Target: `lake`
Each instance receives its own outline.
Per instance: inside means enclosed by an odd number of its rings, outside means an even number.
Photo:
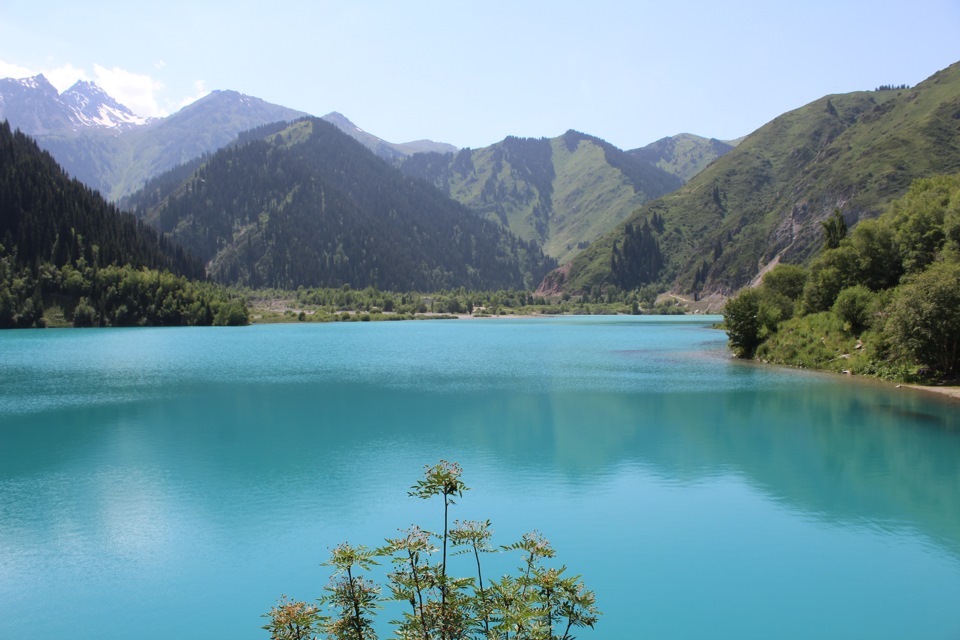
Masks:
[[[726,335],[710,327],[716,316],[508,319],[201,328],[5,331],[0,340],[0,638],[267,638],[262,617],[282,594],[308,601],[322,594],[329,549],[341,541],[374,546],[412,524],[442,530],[442,504],[406,496],[425,466],[443,458],[461,463],[469,490],[452,510],[452,518],[493,520],[494,543],[507,544],[536,528],[550,540],[563,562],[595,591],[603,617],[587,638],[960,639],[960,405],[886,384],[733,361],[726,351]]]

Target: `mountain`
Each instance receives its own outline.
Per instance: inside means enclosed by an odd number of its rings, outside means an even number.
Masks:
[[[415,153],[433,152],[442,153],[448,153],[458,151],[455,146],[445,143],[441,143],[428,140],[422,140],[404,143],[390,143],[360,128],[339,112],[332,112],[322,117],[322,119],[333,124],[340,130],[358,141],[378,156],[388,161],[397,161]]]
[[[233,141],[241,132],[269,122],[294,120],[306,114],[233,91],[215,91],[167,117],[155,119],[138,127],[123,129],[118,133],[97,129],[88,129],[66,133],[38,135],[38,142],[55,156],[69,172],[114,200],[141,187],[145,180],[177,165],[218,149]]]
[[[79,126],[98,127],[111,129],[146,124],[149,120],[136,115],[129,109],[120,104],[93,82],[83,81],[78,81],[60,96],[60,101],[69,109],[74,123]]]
[[[568,260],[593,240],[606,233],[643,203],[678,188],[682,184],[679,178],[600,139],[573,130],[559,137],[535,139],[509,137],[499,143],[477,150],[465,149],[453,154],[421,153],[408,158],[399,165],[404,174],[424,179],[469,208],[501,223],[519,237],[542,244],[546,253],[563,261]]]
[[[32,136],[68,133],[90,128],[115,130],[145,124],[147,120],[132,113],[129,109],[118,103],[92,82],[79,81],[62,94],[41,74],[36,76],[19,80],[10,78],[0,79],[0,120],[6,119],[22,131]]]
[[[116,101],[93,82],[79,81],[61,95],[42,74],[31,78],[0,80],[0,120],[7,119],[11,125],[36,138],[42,146],[53,154],[68,172],[113,200],[118,200],[143,186],[146,181],[178,165],[226,146],[242,132],[273,122],[290,122],[309,114],[277,105],[233,91],[215,91],[165,118],[141,118]],[[390,143],[361,129],[340,113],[333,112],[323,117],[387,161],[395,162],[415,153],[457,151],[453,145],[424,140],[401,143]]]
[[[156,179],[154,190],[136,195],[137,213],[207,262],[210,275],[219,281],[260,287],[337,286],[374,287],[398,291],[447,289],[461,286],[474,289],[529,288],[557,263],[543,255],[538,246],[516,238],[495,222],[482,218],[424,182],[409,178],[328,122],[306,117],[281,130],[277,125],[262,127],[263,137],[218,151],[177,187],[174,180]]]
[[[135,267],[166,269],[178,274],[200,279],[204,277],[202,264],[131,215],[121,212],[95,192],[65,174],[49,153],[43,152],[34,141],[21,132],[13,132],[7,122],[1,122],[0,128],[0,244],[5,254],[15,254],[17,265],[31,267],[44,263],[59,267],[82,260],[89,265],[129,264]]]
[[[550,275],[542,290],[578,291],[615,285],[627,290],[651,282],[681,293],[730,293],[751,282],[760,273],[778,263],[804,263],[823,245],[823,222],[839,207],[849,228],[859,220],[875,217],[894,199],[904,194],[914,179],[960,171],[960,66],[957,62],[911,89],[894,88],[827,96],[777,118],[757,130],[675,192],[641,207],[614,231],[592,245],[561,272]],[[642,264],[651,264],[659,251],[665,260],[654,276],[640,277]],[[642,243],[650,251],[635,253]]]
[[[79,81],[61,95],[43,76],[17,80],[8,78],[0,80],[0,119],[7,119],[12,126],[34,137],[43,148],[51,152],[65,170],[113,201],[141,187],[146,180],[186,161],[217,150],[234,140],[239,133],[267,123],[295,120],[307,114],[232,91],[215,91],[165,118],[140,118],[108,95],[93,82]]]
[[[128,213],[121,212],[88,187],[66,175],[52,157],[21,131],[14,132],[5,120],[0,123],[0,311],[0,328],[41,328],[47,326],[139,326],[224,325],[247,324],[248,316],[245,301],[230,298],[228,292],[206,281],[203,263]]]
[[[644,147],[628,151],[627,153],[656,166],[678,177],[685,183],[715,160],[732,150],[736,145],[735,143],[706,138],[686,133],[663,138]]]

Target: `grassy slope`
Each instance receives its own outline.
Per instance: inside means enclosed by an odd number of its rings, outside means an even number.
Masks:
[[[641,148],[632,150],[627,153],[649,162],[686,182],[705,169],[711,163],[734,148],[736,144],[684,133],[662,139]]]
[[[595,138],[574,132],[550,139],[531,139],[509,138],[492,146],[435,159],[429,170],[419,173],[406,166],[403,170],[429,179],[456,200],[476,211],[498,220],[519,237],[541,243],[546,253],[564,261],[570,260],[586,244],[606,233],[643,203],[678,186],[678,179],[651,165],[642,166],[641,162]],[[623,163],[630,175],[610,162],[610,156]]]
[[[606,162],[604,149],[591,140],[580,140],[572,152],[562,138],[556,138],[551,141],[556,176],[554,181],[553,212],[550,221],[550,234],[544,248],[547,253],[558,257],[560,262],[567,261],[580,251],[577,244],[592,241],[607,232],[650,197],[636,190],[624,174]]]
[[[693,272],[706,260],[710,269],[704,291],[731,292],[746,284],[771,261],[801,262],[809,258],[821,244],[820,222],[840,206],[849,224],[876,215],[917,177],[956,171],[960,165],[960,63],[938,73],[912,90],[852,93],[825,97],[781,116],[747,137],[740,145],[705,169],[683,188],[641,208],[627,220],[639,220],[658,212],[667,221],[660,243],[668,261],[662,282],[678,291],[689,291],[693,285]],[[572,262],[566,290],[573,291],[608,282],[611,246],[623,233],[623,223],[608,236],[595,243]]]

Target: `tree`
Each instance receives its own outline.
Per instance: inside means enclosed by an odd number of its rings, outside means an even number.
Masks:
[[[934,368],[947,378],[955,377],[960,367],[960,264],[946,263],[935,265],[916,277],[913,281],[898,288],[889,309],[887,330],[896,346],[914,358],[917,362]]]
[[[903,273],[902,259],[893,229],[887,222],[878,220],[866,220],[859,223],[852,234],[852,243],[859,259],[859,267],[858,271],[859,281],[870,289],[876,291],[896,286]]]
[[[869,325],[871,307],[874,296],[870,289],[862,285],[857,285],[842,290],[838,295],[832,309],[834,313],[844,324],[845,329],[857,336]]]
[[[902,266],[906,273],[919,273],[934,261],[938,252],[942,249],[946,239],[944,226],[948,219],[955,216],[960,204],[960,174],[915,180],[905,196],[891,204],[888,215],[902,254]]]
[[[249,318],[249,313],[245,303],[240,300],[233,300],[222,304],[216,313],[212,323],[216,326],[242,326],[248,324]]]
[[[802,266],[787,264],[779,264],[764,275],[762,281],[762,286],[769,291],[780,294],[793,301],[798,300],[803,292],[804,285],[808,276],[807,272]]]
[[[832,249],[839,247],[842,240],[846,237],[847,231],[847,227],[840,209],[835,209],[831,217],[821,222],[824,232],[824,244],[825,248]]]
[[[860,257],[850,242],[844,242],[838,247],[824,251],[815,258],[810,267],[809,274],[803,293],[803,306],[806,313],[813,313],[830,309],[841,289],[858,284],[860,272]]]
[[[763,324],[760,317],[761,295],[756,289],[747,289],[742,291],[735,297],[727,301],[724,310],[724,324],[729,340],[730,347],[736,356],[742,358],[751,358],[761,342],[761,331]]]
[[[333,615],[325,618],[317,608],[284,599],[266,615],[272,622],[264,626],[276,640],[299,640],[321,628],[333,639],[376,640],[372,617],[377,608],[380,589],[376,583],[354,573],[355,568],[370,571],[379,557],[390,557],[394,570],[387,575],[391,599],[407,604],[401,619],[392,621],[396,628],[396,637],[426,640],[574,640],[573,629],[595,626],[599,616],[594,595],[578,576],[568,576],[566,566],[550,566],[556,552],[539,532],[526,533],[518,542],[496,549],[491,543],[492,531],[490,521],[456,521],[451,529],[448,525],[449,509],[468,487],[460,480],[461,466],[443,460],[425,468],[424,478],[412,487],[408,495],[425,499],[441,495],[444,500],[444,534],[435,534],[414,526],[389,539],[383,547],[375,550],[343,544],[336,546],[326,564],[336,569],[319,603],[331,609]],[[509,574],[485,584],[480,555],[497,552],[519,552],[522,558],[517,577]],[[431,555],[449,545],[463,549],[454,555],[471,554],[476,566],[476,578],[449,575],[445,550],[440,562],[431,562]]]

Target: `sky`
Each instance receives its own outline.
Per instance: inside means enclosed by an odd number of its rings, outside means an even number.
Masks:
[[[791,3],[773,1],[613,0],[552,1],[358,0],[291,2],[145,0],[137,2],[4,0],[0,18],[0,77],[26,77],[42,72],[61,92],[79,79],[93,81],[140,116],[166,116],[215,89],[233,90],[318,116],[338,110],[358,126],[392,143],[428,139],[476,149],[507,137],[555,137],[571,128],[604,139],[625,150],[640,147],[666,136],[685,133],[730,140],[748,134],[780,114],[829,94],[872,89],[885,84],[915,84],[960,59],[960,0],[813,0]]]

